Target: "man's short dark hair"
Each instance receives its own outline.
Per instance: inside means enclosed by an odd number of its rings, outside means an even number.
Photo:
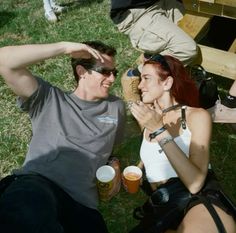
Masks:
[[[87,69],[91,68],[95,65],[96,61],[97,60],[93,57],[92,57],[88,59],[78,58],[73,58],[71,59],[71,63],[73,71],[74,76],[77,83],[78,83],[79,77],[76,70],[77,65],[81,65],[87,68]],[[105,44],[99,41],[85,41],[87,42],[83,42],[83,43],[88,45],[93,48],[97,50],[101,53],[113,57],[116,55],[116,49],[113,47]]]

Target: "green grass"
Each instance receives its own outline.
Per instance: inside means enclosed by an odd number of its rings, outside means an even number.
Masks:
[[[139,53],[132,48],[128,38],[117,31],[109,17],[110,0],[101,1],[95,0],[72,1],[66,0],[58,1],[68,5],[68,10],[60,16],[60,21],[56,23],[52,24],[44,20],[43,1],[33,0],[29,1],[25,0],[1,0],[0,9],[0,46],[30,43],[46,43],[60,41],[75,41],[100,40],[116,47],[118,51],[117,62],[119,73],[117,82],[113,87],[112,92],[122,97],[120,85],[120,76],[136,59]],[[21,112],[16,108],[15,97],[0,78],[0,177],[7,175],[11,170],[20,166],[23,162],[31,134],[31,127],[27,115]],[[224,187],[231,197],[236,201],[236,177],[235,173],[236,161],[236,137],[235,132],[228,124],[214,124],[213,131],[213,136],[211,146],[212,164]],[[131,229],[136,223],[132,216],[132,211],[134,207],[142,204],[145,199],[145,195],[141,192],[131,195],[121,189],[120,193],[109,202],[101,203],[99,208],[104,216],[111,233],[124,233]],[[65,90],[74,89],[74,83],[68,57],[58,57],[58,58],[46,61],[36,65],[31,68],[33,72],[41,75],[54,84]],[[115,151],[121,162],[122,168],[128,165],[137,163],[139,156],[139,152],[140,138],[137,125],[129,115],[125,142]],[[222,96],[228,90],[232,82],[218,76],[217,80],[219,84]]]

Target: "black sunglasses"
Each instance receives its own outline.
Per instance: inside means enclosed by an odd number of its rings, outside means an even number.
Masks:
[[[111,69],[103,67],[91,67],[93,68],[89,68],[89,70],[92,70],[101,74],[105,76],[110,76],[111,74],[115,75],[113,76],[116,77],[118,72],[117,69],[113,68],[115,69]]]
[[[96,66],[93,61],[90,60],[92,59],[72,59],[72,64],[75,68],[78,65],[80,65],[84,67],[84,68],[88,70],[92,70],[97,72],[105,76],[110,76],[112,74],[116,77],[118,72],[117,69],[113,68],[115,69],[111,69],[104,67],[100,66]]]
[[[153,61],[159,63],[166,69],[169,71],[171,71],[169,66],[165,58],[165,57],[160,54],[152,54],[144,53],[144,57],[146,60],[146,62],[151,61]]]

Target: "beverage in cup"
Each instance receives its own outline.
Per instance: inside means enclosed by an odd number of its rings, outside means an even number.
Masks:
[[[126,190],[130,193],[135,193],[137,192],[139,188],[140,182],[142,176],[142,172],[140,168],[136,166],[129,166],[125,168],[123,172],[123,184]]]
[[[114,185],[113,180],[115,176],[115,172],[114,168],[108,165],[103,165],[105,166],[102,166],[96,171],[97,185],[99,196],[100,200],[105,201],[110,200],[111,196],[111,191]]]

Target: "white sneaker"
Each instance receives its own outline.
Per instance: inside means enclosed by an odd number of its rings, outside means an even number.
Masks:
[[[236,108],[229,108],[222,104],[220,100],[217,100],[215,105],[207,110],[211,115],[212,117],[212,121],[216,123],[236,123]]]
[[[65,7],[58,5],[56,5],[56,4],[52,6],[52,8],[54,12],[54,13],[58,14],[62,13],[65,9]]]
[[[52,22],[56,22],[57,21],[57,17],[54,12],[55,11],[52,10],[45,12],[45,17],[48,21]]]

